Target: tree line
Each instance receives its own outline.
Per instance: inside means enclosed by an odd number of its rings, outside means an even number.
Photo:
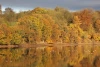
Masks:
[[[32,10],[19,12],[20,13],[16,13],[10,8],[6,8],[3,14],[0,14],[0,44],[3,45],[7,45],[14,44],[12,45],[18,44],[18,45],[27,43],[28,44],[48,43],[88,43],[99,42],[100,40],[100,11],[98,11],[91,9],[85,9],[73,12],[71,12],[66,9],[61,7],[57,7],[53,9],[51,9],[36,7],[38,8],[36,8]]]

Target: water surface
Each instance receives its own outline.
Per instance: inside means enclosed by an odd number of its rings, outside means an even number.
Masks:
[[[96,45],[92,46],[94,45],[87,45],[83,46],[77,45],[75,46],[70,46],[50,47],[46,46],[46,47],[26,48],[16,48],[8,49],[10,48],[6,49],[0,49],[0,67],[100,67],[100,46]]]

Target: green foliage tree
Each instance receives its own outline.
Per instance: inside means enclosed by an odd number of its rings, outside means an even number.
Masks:
[[[4,14],[4,18],[9,22],[9,24],[13,23],[17,21],[15,12],[12,10],[14,9],[12,9],[8,7],[9,8],[5,8]]]

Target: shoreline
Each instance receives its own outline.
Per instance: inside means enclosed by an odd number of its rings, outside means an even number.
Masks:
[[[13,45],[0,45],[0,49],[9,48],[28,48],[41,47],[59,47],[66,46],[64,47],[77,46],[87,46],[85,45],[94,46],[100,46],[100,43],[54,43],[50,44],[46,43],[42,43],[38,44],[27,44]]]

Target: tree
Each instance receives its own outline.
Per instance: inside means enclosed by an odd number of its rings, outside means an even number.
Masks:
[[[97,19],[95,23],[95,27],[97,32],[100,32],[100,19]]]
[[[17,44],[18,45],[22,43],[22,35],[20,33],[20,28],[16,25],[14,26],[12,26],[10,27],[12,35],[11,40],[11,44],[16,45]]]
[[[20,29],[21,27],[24,35],[21,35],[27,40],[25,41],[30,42],[30,37],[33,37],[34,38],[33,41],[38,42],[43,41],[47,41],[51,40],[51,37],[52,33],[51,35],[52,28],[52,24],[54,24],[53,20],[52,19],[49,15],[45,14],[41,15],[43,14],[34,14],[30,15],[27,15],[19,19],[18,24],[19,27],[20,25]]]
[[[35,24],[37,20],[38,19],[33,16],[32,16],[27,15],[19,19],[17,25],[18,23],[18,25],[21,29],[21,31],[20,32],[23,39],[23,41],[27,42],[25,43],[30,43],[31,41],[30,42],[31,35],[35,35],[36,36],[34,33],[34,30],[36,30],[36,28]]]
[[[81,22],[78,16],[74,16],[73,21],[73,23],[79,26],[81,23]]]
[[[53,25],[52,36],[51,37],[53,42],[58,42],[60,39],[61,34],[61,30],[60,30],[58,25],[56,24]]]
[[[10,45],[11,43],[12,34],[11,31],[10,27],[7,26],[7,24],[1,24],[0,27],[0,29],[2,33],[0,34],[2,34],[1,37],[1,42],[2,40],[1,44],[5,44]]]
[[[33,10],[32,9],[32,13],[37,14],[46,14],[47,12],[47,10],[43,8],[38,7],[36,8]]]
[[[80,28],[81,22],[81,21],[78,16],[74,16],[73,19],[73,24],[71,24],[68,26],[68,30],[70,42],[74,43],[78,43],[82,42],[82,37],[84,33],[84,31]]]
[[[79,18],[80,18],[82,25],[81,23],[81,28],[86,31],[89,30],[90,27],[92,23],[93,13],[93,11],[88,9],[83,9],[85,10],[80,11]]]
[[[67,23],[71,23],[72,21],[73,16],[68,10],[61,7],[56,7],[55,10],[57,13],[60,13],[60,17],[63,17],[67,22]],[[62,18],[60,18],[60,19],[61,19]]]
[[[5,19],[9,22],[11,23],[12,22],[16,22],[16,16],[14,11],[12,10],[14,9],[12,9],[8,7],[9,8],[5,8],[4,15]]]
[[[42,40],[49,43],[51,42],[52,30],[52,26],[54,23],[53,19],[48,15],[43,15],[43,19],[42,20],[44,21],[42,21],[44,25],[43,24],[42,33]]]

